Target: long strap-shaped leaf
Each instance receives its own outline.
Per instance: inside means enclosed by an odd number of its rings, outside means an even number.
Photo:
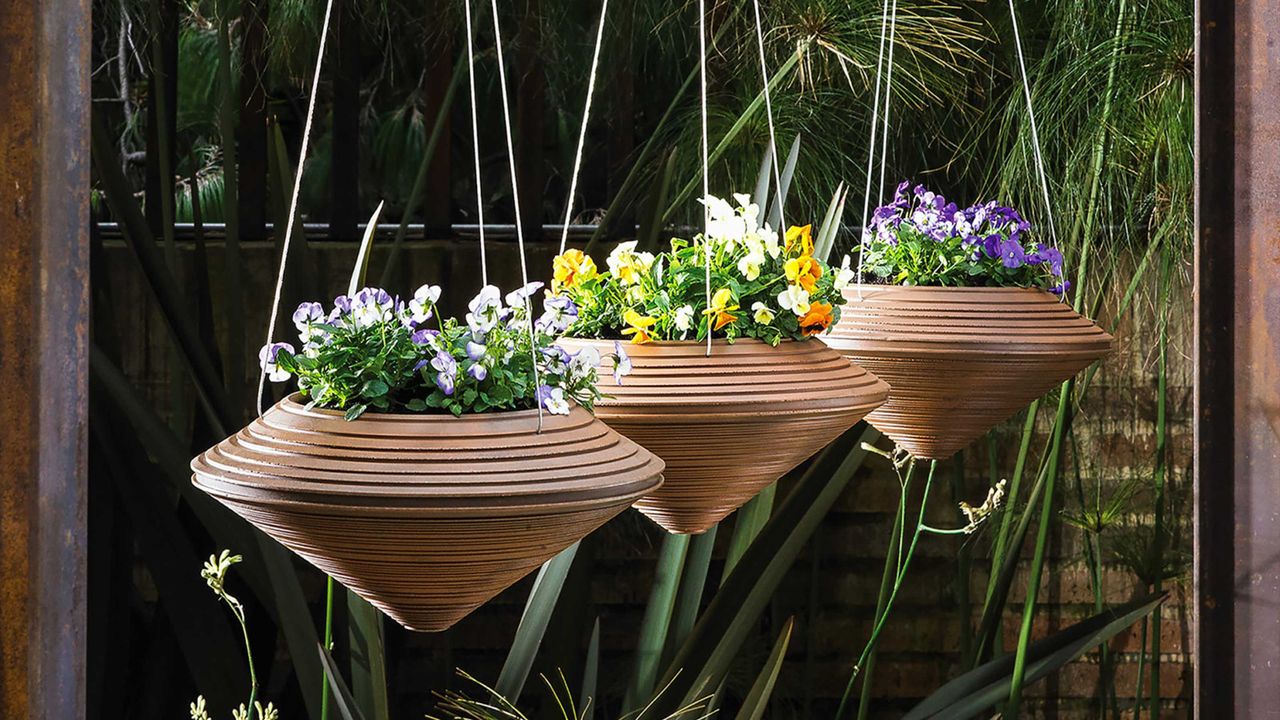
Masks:
[[[1024,683],[1031,683],[1051,673],[1095,646],[1107,640],[1157,608],[1167,597],[1167,593],[1156,593],[1091,617],[1030,645],[1027,651],[1027,663]],[[950,681],[910,711],[903,720],[964,720],[975,717],[1008,695],[1015,664],[1015,656],[1009,655],[982,665]]]
[[[644,706],[652,694],[680,585],[691,536],[686,534],[668,534],[664,538],[659,554],[653,582],[643,618],[637,643],[632,677],[624,700],[623,709],[625,715]]]
[[[574,543],[542,566],[533,586],[514,639],[495,687],[497,694],[514,702],[518,700],[528,676],[564,583],[577,552],[580,543]]]
[[[322,645],[317,644],[320,662],[324,670],[335,699],[335,705],[344,720],[366,720],[362,715],[351,691],[343,679],[332,657]]]
[[[861,443],[874,441],[880,433],[861,422],[836,440],[814,462],[724,583],[686,642],[669,665],[658,687],[664,689],[652,707],[652,716],[663,717],[709,689],[717,687],[791,565],[865,458]]]
[[[759,720],[764,716],[790,642],[794,626],[794,618],[788,618],[765,664],[739,710],[736,720]]]
[[[358,595],[348,590],[347,599],[351,662],[351,672],[354,694],[365,715],[372,720],[389,720],[389,711],[382,613]]]

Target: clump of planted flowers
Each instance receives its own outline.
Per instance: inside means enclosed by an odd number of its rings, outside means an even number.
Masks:
[[[601,395],[596,385],[599,354],[590,347],[572,355],[554,343],[578,315],[573,303],[566,298],[547,296],[542,302],[542,312],[533,318],[532,303],[543,283],[531,283],[504,296],[496,286],[486,286],[471,300],[464,320],[437,317],[436,304],[442,292],[439,286],[423,285],[406,301],[373,287],[337,297],[328,311],[319,302],[302,303],[293,315],[301,350],[288,343],[275,343],[261,349],[260,362],[272,381],[280,382],[297,375],[299,392],[314,406],[343,410],[350,421],[368,410],[421,412],[446,411],[455,414],[540,408],[554,414],[568,414],[573,401],[590,410]],[[615,377],[619,382],[629,365],[625,358],[614,358]]]
[[[1071,286],[1063,277],[1063,255],[1058,249],[1030,237],[1031,225],[1015,209],[990,201],[962,208],[920,184],[909,190],[909,180],[898,186],[891,202],[876,209],[862,237],[861,247],[863,268],[872,281],[901,285],[1038,287],[1060,295]]]
[[[579,250],[571,249],[554,258],[552,294],[575,305],[578,315],[567,331],[571,336],[591,338],[629,338],[632,342],[704,340],[710,335],[733,341],[741,337],[756,338],[775,346],[784,339],[800,339],[823,332],[840,317],[841,291],[853,279],[848,264],[835,270],[815,256],[811,226],[793,226],[781,235],[760,219],[760,208],[747,195],[737,194],[733,203],[713,196],[702,199],[707,215],[706,231],[689,240],[672,238],[669,251],[655,254],[638,250],[635,242],[621,243],[609,256],[603,270]]]

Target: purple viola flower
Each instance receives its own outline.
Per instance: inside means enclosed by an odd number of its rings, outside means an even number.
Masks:
[[[454,392],[457,369],[457,362],[450,353],[440,350],[430,362],[431,367],[437,371],[436,380],[437,387],[447,396],[451,396]]]
[[[482,364],[477,362],[470,365],[467,370],[467,374],[478,382],[485,380],[487,376],[487,368]]]
[[[260,366],[272,382],[283,382],[291,377],[290,373],[277,365],[277,355],[283,349],[291,355],[295,352],[294,347],[288,343],[277,342],[262,347],[259,354]]]
[[[486,285],[469,303],[469,312],[466,317],[467,324],[475,337],[480,338],[491,329],[500,321],[503,309],[500,300],[500,291],[494,285]]]
[[[631,373],[633,368],[631,359],[623,348],[621,342],[615,340],[615,353],[613,373],[616,385],[621,385],[623,377]]]
[[[488,348],[484,345],[473,341],[468,341],[466,344],[466,351],[468,358],[474,362],[478,362],[485,354]]]
[[[416,331],[411,335],[411,339],[414,344],[422,346],[427,346],[436,350],[436,339],[439,334],[437,330],[424,328]]]
[[[1061,277],[1063,273],[1063,256],[1060,250],[1054,247],[1042,244],[1038,244],[1037,249],[1037,254],[1041,257],[1043,262],[1047,263],[1052,273],[1057,277]]]
[[[559,387],[552,387],[545,384],[540,386],[536,392],[536,400],[538,404],[552,414],[565,415],[569,414],[570,408],[563,389]]]
[[[982,247],[985,254],[990,258],[996,258],[1000,257],[1000,244],[1003,239],[999,234],[992,234],[988,235],[982,239]]]
[[[999,243],[999,253],[1002,264],[1007,268],[1014,269],[1020,267],[1024,264],[1026,257],[1026,253],[1020,242],[1015,237],[1011,237]]]
[[[358,327],[367,327],[391,318],[395,304],[394,300],[386,291],[376,288],[364,288],[358,292],[352,300],[352,316]]]
[[[505,297],[506,304],[511,307],[522,306],[540,289],[543,287],[543,283],[535,281],[528,283],[522,287],[508,293]]]
[[[538,321],[537,326],[539,330],[555,335],[561,334],[578,318],[578,310],[576,304],[566,296],[550,296],[543,301],[544,313]]]
[[[1071,282],[1067,280],[1063,280],[1062,282],[1048,289],[1048,291],[1055,295],[1062,296],[1071,289]]]

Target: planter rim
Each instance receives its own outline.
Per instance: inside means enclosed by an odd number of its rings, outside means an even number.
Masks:
[[[471,412],[456,416],[446,411],[416,412],[411,411],[399,412],[387,412],[370,409],[354,420],[345,422],[358,423],[366,418],[401,422],[430,422],[435,421],[460,422],[505,419],[512,420],[530,418],[536,419],[539,411],[535,409],[499,410],[480,412]],[[344,420],[345,411],[317,406],[309,409],[300,391],[294,391],[283,398],[276,405],[296,414]],[[542,414],[545,423],[547,418],[569,418],[574,414],[572,410],[569,415],[555,415],[543,409]],[[571,409],[581,407],[571,402]]]
[[[623,344],[624,349],[635,347],[686,347],[695,346],[706,347],[706,340],[655,340],[644,343],[634,343],[628,338],[596,338],[579,336],[565,335],[557,340],[566,340],[579,343],[611,343],[618,342]],[[734,340],[731,344],[726,338],[713,338],[712,347],[733,347],[739,345],[758,345],[772,348],[777,346],[773,346],[757,338],[742,337]],[[797,340],[789,338],[781,339],[779,346],[790,344],[800,344],[815,340],[817,336]]]

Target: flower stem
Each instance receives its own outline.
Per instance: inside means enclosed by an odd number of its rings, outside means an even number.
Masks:
[[[333,635],[334,579],[327,576],[324,637],[324,646],[326,653],[332,650]],[[327,669],[323,676],[321,712],[321,720],[328,720],[330,699],[330,685]]]

